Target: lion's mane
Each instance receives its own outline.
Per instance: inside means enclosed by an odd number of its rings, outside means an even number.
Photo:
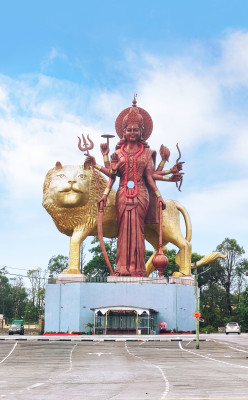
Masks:
[[[95,171],[96,177],[99,184],[100,194],[98,191],[92,169],[82,166],[74,166],[78,168],[78,172],[86,171],[87,175],[89,195],[89,199],[86,205],[70,208],[58,207],[55,203],[50,194],[50,185],[54,177],[59,172],[57,167],[52,168],[46,175],[43,187],[43,206],[51,216],[55,224],[59,231],[69,236],[71,236],[74,230],[78,230],[88,228],[92,228],[96,225],[97,213],[97,203],[102,195],[107,183],[106,179],[97,171]],[[66,171],[66,167],[61,166],[60,171]]]

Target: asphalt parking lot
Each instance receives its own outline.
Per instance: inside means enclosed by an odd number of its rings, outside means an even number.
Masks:
[[[84,338],[53,337],[52,340],[36,337],[1,337],[0,344],[0,398],[26,400],[48,400],[93,399],[108,400],[180,399],[184,400],[217,399],[248,399],[248,334],[239,335],[201,335],[200,350],[195,349],[194,336],[157,337],[152,338],[144,337],[109,338],[105,342],[98,337]]]

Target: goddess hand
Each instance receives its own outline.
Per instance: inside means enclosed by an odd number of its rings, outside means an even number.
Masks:
[[[182,177],[183,173],[179,173],[179,172],[177,173],[173,173],[173,174],[169,179],[169,181],[174,182],[182,181],[183,175]]]
[[[111,168],[116,171],[118,168],[120,164],[120,163],[117,153],[113,153],[111,156]]]
[[[101,206],[104,206],[105,208],[107,201],[107,196],[105,193],[98,202],[98,209],[102,209],[103,207]]]
[[[94,157],[89,155],[86,157],[86,158],[84,163],[86,164],[95,166],[96,165],[96,161]]]
[[[104,156],[109,154],[109,147],[108,143],[102,143],[104,144],[100,144],[100,147],[102,155]]]
[[[182,170],[183,166],[183,163],[185,162],[179,162],[177,163],[170,169],[173,174],[175,174]]]
[[[162,145],[161,144],[160,151],[160,155],[162,159],[162,160],[167,161],[168,161],[170,156],[170,152],[168,148],[166,146]]]
[[[157,204],[159,208],[160,201],[162,204],[162,210],[165,210],[166,208],[166,204],[162,197],[160,195],[157,199]]]

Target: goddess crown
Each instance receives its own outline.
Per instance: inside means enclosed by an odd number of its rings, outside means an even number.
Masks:
[[[136,106],[137,102],[135,96],[132,103],[132,106],[123,110],[116,119],[115,128],[118,135],[122,140],[123,136],[123,131],[129,123],[135,124],[134,123],[138,124],[142,131],[142,136],[144,140],[147,140],[151,134],[153,129],[153,122],[151,117],[148,112],[141,108]]]

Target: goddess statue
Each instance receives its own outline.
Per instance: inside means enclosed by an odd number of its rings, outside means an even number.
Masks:
[[[102,144],[101,149],[104,159],[105,166],[103,167],[98,165],[93,156],[88,156],[85,162],[102,172],[109,177],[106,189],[103,194],[98,203],[99,209],[106,206],[108,195],[117,177],[120,178],[118,190],[116,196],[116,212],[118,228],[118,233],[116,267],[114,274],[120,276],[131,276],[146,277],[145,260],[145,249],[144,226],[147,223],[158,223],[157,208],[160,204],[164,210],[166,205],[158,190],[155,181],[160,180],[175,182],[182,181],[182,162],[177,162],[170,170],[164,171],[163,168],[166,161],[168,160],[170,153],[166,147],[162,145],[160,149],[160,154],[162,159],[156,171],[155,166],[156,152],[150,149],[146,141],[152,133],[153,123],[151,118],[147,111],[137,106],[135,96],[131,107],[127,108],[120,113],[116,120],[115,128],[120,140],[116,146],[116,150],[111,156],[111,162],[108,158],[109,148],[107,144]]]

